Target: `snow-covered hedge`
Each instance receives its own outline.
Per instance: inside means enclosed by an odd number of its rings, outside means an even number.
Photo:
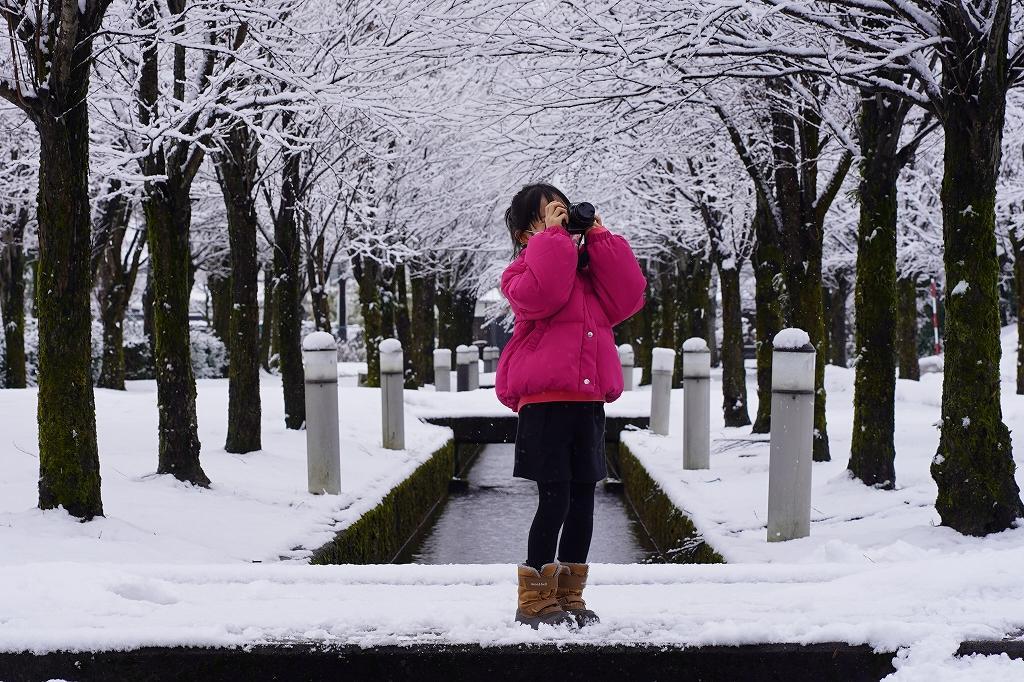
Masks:
[[[227,376],[228,358],[226,347],[207,327],[195,326],[190,329],[193,368],[197,378],[219,378]],[[124,340],[126,379],[153,379],[155,375],[148,340],[143,332],[141,321],[126,321],[124,325]],[[38,321],[34,318],[26,316],[25,331],[26,370],[29,385],[36,386],[38,371]],[[91,363],[94,382],[98,379],[102,361],[102,324],[94,320],[92,324]],[[0,333],[0,388],[4,387],[4,375],[6,356],[4,336]]]

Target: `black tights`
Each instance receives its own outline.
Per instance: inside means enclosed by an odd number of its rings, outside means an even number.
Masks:
[[[586,563],[592,536],[595,487],[596,483],[590,481],[538,482],[538,507],[529,533],[527,565],[539,570],[545,564],[554,561],[557,544],[559,562]],[[562,537],[559,541],[559,529]]]

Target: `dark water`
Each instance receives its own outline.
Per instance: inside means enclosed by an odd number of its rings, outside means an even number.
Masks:
[[[484,448],[468,473],[469,490],[451,494],[445,507],[420,543],[406,552],[404,558],[406,562],[429,564],[465,563],[517,563],[525,561],[528,531],[537,505],[536,483],[512,477],[514,446],[510,444],[491,444]],[[653,549],[628,507],[622,493],[608,490],[602,482],[596,486],[594,533],[588,561],[604,563],[640,563],[654,555]]]

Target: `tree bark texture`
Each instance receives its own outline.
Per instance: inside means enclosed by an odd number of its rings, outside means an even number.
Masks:
[[[249,129],[241,123],[233,127],[221,146],[221,152],[215,159],[218,179],[225,202],[230,248],[230,309],[227,339],[229,358],[229,390],[228,419],[225,451],[233,453],[244,453],[261,450],[261,405],[259,376],[260,350],[258,289],[259,264],[257,256],[257,241],[258,223],[255,204],[257,165],[257,142]]]

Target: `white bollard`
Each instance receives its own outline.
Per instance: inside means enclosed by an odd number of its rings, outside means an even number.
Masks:
[[[434,369],[434,379],[435,391],[440,392],[451,392],[451,368],[452,354],[450,349],[442,348],[438,348],[433,351]]]
[[[457,377],[457,391],[466,391],[470,390],[470,363],[474,360],[476,353],[476,349],[465,345],[460,344],[456,349]]]
[[[473,345],[468,346],[471,353],[469,364],[469,390],[475,390],[479,389],[480,368],[481,350],[479,346]]]
[[[683,469],[710,469],[710,351],[705,339],[694,337],[685,341],[682,347],[683,353],[683,398],[684,402],[683,461]]]
[[[380,379],[382,402],[382,444],[385,449],[401,450],[405,448],[404,433],[404,364],[402,347],[399,339],[389,338],[380,342]]]
[[[808,334],[800,329],[791,328],[780,331],[773,340],[771,429],[767,526],[767,538],[768,542],[789,540],[808,536],[810,531],[811,487],[814,415],[815,349],[810,343]]]
[[[334,338],[329,332],[317,331],[306,336],[302,341],[305,394],[308,491],[314,494],[339,494],[341,481],[340,468],[340,446],[338,396],[337,344]]]
[[[626,343],[618,346],[618,353],[623,374],[623,391],[631,391],[634,389],[634,370],[635,356],[631,344]]]
[[[669,421],[671,402],[671,385],[674,366],[675,350],[667,348],[654,348],[652,352],[652,379],[650,419],[651,432],[662,435],[669,435]]]

